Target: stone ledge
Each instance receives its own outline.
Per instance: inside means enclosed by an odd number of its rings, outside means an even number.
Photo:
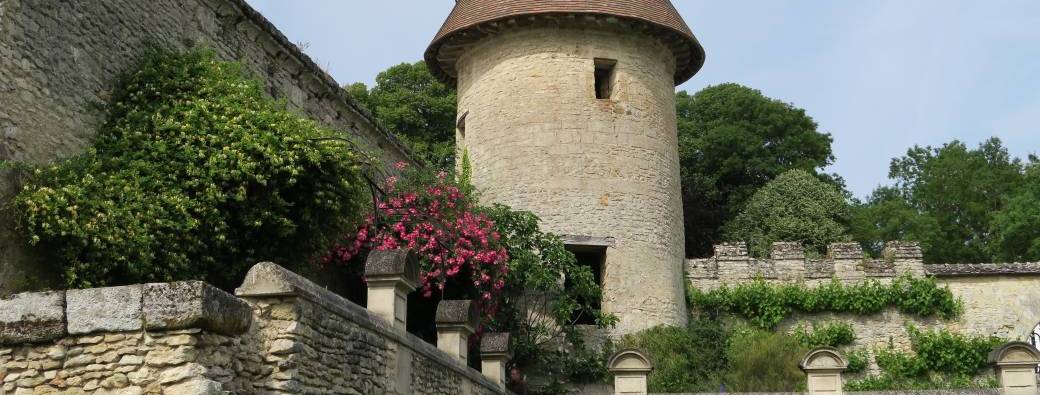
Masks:
[[[202,281],[135,285],[62,291],[17,294],[0,301],[0,345],[19,345],[51,341],[70,335],[156,330],[160,331],[193,328],[203,329],[226,335],[237,335],[245,332],[251,324],[252,310],[248,304]]]
[[[985,263],[983,264],[941,264],[925,265],[926,274],[938,277],[972,276],[985,275],[1040,275],[1040,263]]]
[[[143,328],[142,306],[142,285],[131,285],[116,287],[70,290],[66,291],[66,313],[68,334],[77,335],[98,332],[122,332],[139,330]]]
[[[44,342],[58,339],[65,336],[66,332],[65,307],[65,291],[29,293],[16,294],[0,300],[0,344],[7,345]]]
[[[297,297],[376,333],[429,359],[434,363],[455,372],[495,393],[510,394],[488,379],[479,372],[457,361],[434,346],[413,335],[394,328],[392,324],[371,314],[366,308],[358,305],[328,290],[285,268],[270,262],[263,262],[250,269],[242,286],[235,290],[236,295],[242,298],[251,299],[290,297]]]
[[[194,328],[199,328],[226,335],[236,335],[245,332],[251,324],[252,310],[248,304],[221,290],[201,281],[188,281],[184,282],[145,284],[143,295],[143,315],[146,330],[168,330]]]

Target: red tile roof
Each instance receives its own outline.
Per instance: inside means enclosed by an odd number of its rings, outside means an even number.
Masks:
[[[445,82],[453,83],[456,75],[455,63],[466,45],[497,31],[503,25],[495,23],[523,16],[532,18],[517,18],[516,23],[535,23],[539,17],[566,15],[587,15],[616,18],[649,26],[646,31],[665,40],[675,53],[677,61],[675,84],[683,83],[698,72],[704,61],[704,51],[690,29],[669,0],[457,0],[455,7],[430,45],[425,55],[426,60],[432,72]]]

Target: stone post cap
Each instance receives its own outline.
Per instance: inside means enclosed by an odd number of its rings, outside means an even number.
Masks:
[[[807,373],[816,372],[840,372],[848,369],[848,361],[839,350],[832,347],[821,347],[810,351],[806,355],[799,364],[800,368]]]
[[[419,281],[419,264],[418,259],[414,251],[409,249],[395,249],[391,250],[375,251],[370,252],[365,265],[365,276],[369,284],[378,283],[403,283],[410,291],[415,289]]]
[[[436,323],[438,330],[445,329],[461,329],[472,333],[479,324],[479,313],[477,304],[470,300],[442,300],[438,305],[436,313]]]
[[[1013,341],[1002,345],[993,350],[988,357],[988,363],[1000,366],[1027,365],[1035,366],[1040,363],[1040,352],[1033,346],[1027,343],[1018,341]]]
[[[483,335],[480,345],[480,352],[483,359],[491,358],[495,357],[508,359],[512,356],[509,348],[510,342],[510,334],[507,332],[500,332],[498,333],[487,333]]]
[[[899,259],[923,259],[923,254],[920,245],[916,242],[900,241],[887,241],[884,250],[884,255]]]
[[[618,352],[611,358],[608,364],[608,370],[612,373],[650,373],[654,368],[650,359],[642,352],[632,349],[626,349]]]
[[[860,260],[864,258],[864,254],[861,244],[854,242],[842,242],[838,243],[830,243],[828,246],[828,258],[839,260]]]

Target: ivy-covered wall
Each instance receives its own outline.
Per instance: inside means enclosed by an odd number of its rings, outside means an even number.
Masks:
[[[907,273],[919,278],[931,276],[940,289],[947,289],[959,305],[959,314],[947,319],[939,308],[931,314],[913,314],[897,300],[887,303],[888,307],[857,313],[863,309],[850,308],[840,312],[823,309],[811,312],[794,309],[777,324],[775,329],[790,332],[800,327],[810,327],[830,322],[845,322],[852,325],[857,339],[850,346],[857,349],[893,348],[906,351],[911,349],[909,328],[938,329],[970,336],[992,336],[1008,340],[1026,340],[1040,321],[1040,263],[923,265],[919,247],[912,243],[890,243],[883,256],[877,259],[866,257],[857,244],[843,243],[832,245],[827,256],[817,259],[807,258],[799,246],[793,243],[776,243],[770,259],[751,259],[742,243],[717,246],[714,258],[687,260],[687,280],[692,288],[705,292],[722,287],[760,282],[773,285],[802,283],[808,290],[825,286],[836,280],[845,285],[876,281],[883,289]],[[915,298],[923,298],[931,293],[909,293]],[[915,302],[906,303],[912,309]],[[878,366],[871,364],[875,373]],[[935,308],[940,303],[930,303]]]
[[[41,163],[72,155],[87,146],[98,127],[106,118],[107,104],[121,74],[132,71],[150,46],[182,51],[197,46],[210,46],[222,59],[238,61],[265,82],[267,93],[286,102],[289,108],[343,133],[386,164],[385,171],[390,172],[390,164],[408,159],[408,155],[394,137],[376,125],[370,116],[346,96],[334,80],[243,0],[87,0],[74,2],[55,0],[7,0],[0,2],[0,109],[0,159]],[[0,294],[49,284],[54,279],[48,274],[57,272],[51,263],[33,261],[18,238],[14,237],[11,214],[0,211]],[[0,174],[0,202],[8,202],[18,185],[12,171]]]

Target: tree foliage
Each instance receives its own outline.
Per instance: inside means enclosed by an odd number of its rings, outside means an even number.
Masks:
[[[907,155],[892,160],[889,176],[895,181],[895,185],[877,189],[867,201],[856,207],[853,228],[856,239],[876,248],[886,240],[910,240],[920,242],[927,262],[955,263],[960,262],[982,262],[1001,257],[1000,247],[991,246],[991,233],[996,219],[1009,201],[1027,182],[1021,161],[1010,156],[999,139],[993,138],[981,144],[975,149],[970,149],[962,142],[954,141],[937,148],[916,146],[908,150]],[[1011,218],[1025,213],[1016,209],[1012,212],[1004,212],[999,226],[1010,231],[1018,221]],[[1021,199],[1029,200],[1029,193],[1023,193]],[[1022,201],[1017,201],[1016,208],[1021,208]],[[1010,237],[1015,235],[1000,233]]]
[[[1032,162],[1029,167],[1025,177],[1025,181],[1019,191],[1010,195],[1001,211],[995,213],[989,228],[990,234],[988,249],[994,260],[1005,261],[1040,261],[1040,168],[1036,164],[1036,158],[1032,158]]]
[[[377,76],[375,85],[370,90],[362,83],[356,83],[345,87],[348,93],[369,109],[380,122],[407,144],[420,161],[437,168],[453,168],[455,151],[455,131],[457,98],[454,90],[437,80],[429,71],[423,61],[414,63],[404,63],[388,68]]]
[[[845,197],[835,186],[821,181],[818,177],[803,170],[791,170],[781,175],[758,190],[749,200],[737,217],[723,228],[726,240],[747,242],[752,256],[767,257],[774,241],[797,241],[803,243],[808,251],[823,252],[829,243],[848,240],[847,225],[849,218],[849,207]]]
[[[65,264],[64,278],[68,286],[85,287],[144,282],[202,279],[228,288],[238,283],[247,268],[261,260],[275,260],[286,264],[301,263],[328,246],[334,236],[356,222],[364,197],[358,157],[344,141],[310,121],[286,111],[266,96],[260,83],[247,77],[240,65],[217,61],[209,51],[196,51],[185,54],[153,52],[114,97],[110,119],[99,131],[91,148],[76,157],[32,170],[14,201],[18,226],[31,243]]]
[[[706,88],[692,96],[683,91],[677,94],[677,108],[687,253],[692,256],[710,254],[713,244],[720,240],[722,226],[737,215],[757,189],[789,170],[798,169],[814,173],[833,162],[831,135],[817,131],[817,123],[802,110],[788,103],[766,97],[760,91],[735,84],[722,84]],[[825,177],[840,187],[840,178]]]

